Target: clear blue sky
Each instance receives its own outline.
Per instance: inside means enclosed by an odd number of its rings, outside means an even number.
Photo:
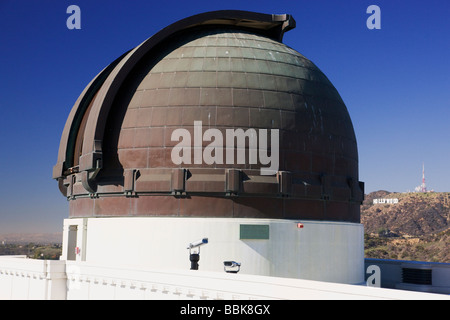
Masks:
[[[421,183],[422,163],[425,162],[427,185],[437,191],[450,191],[450,32],[450,2],[442,0],[414,1],[370,0],[336,0],[220,1],[167,1],[41,0],[0,0],[0,206],[0,233],[15,232],[57,232],[62,230],[62,220],[68,216],[68,203],[58,190],[56,182],[51,179],[52,168],[56,161],[60,138],[66,119],[76,99],[90,80],[103,68],[124,52],[136,46],[170,23],[194,14],[211,10],[232,9],[255,11],[265,13],[288,13],[293,15],[298,27],[285,35],[284,42],[310,59],[326,74],[340,93],[347,106],[355,128],[359,148],[360,180],[365,182],[367,192],[383,189],[391,191],[403,191],[412,190]],[[81,8],[81,30],[70,30],[66,27],[67,7],[73,3]],[[367,7],[373,3],[381,8],[381,30],[370,30],[366,27]]]

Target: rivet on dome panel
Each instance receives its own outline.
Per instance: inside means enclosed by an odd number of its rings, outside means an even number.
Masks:
[[[295,27],[295,22],[290,15],[270,15],[239,11],[215,11],[194,16],[181,20],[164,29],[118,59],[100,73],[86,88],[72,109],[62,135],[58,159],[53,171],[53,178],[58,180],[61,192],[70,200],[70,216],[172,216],[249,217],[346,221],[359,222],[359,207],[364,195],[363,183],[358,181],[358,159],[356,138],[348,111],[338,92],[327,78],[310,60],[281,42],[283,33]]]

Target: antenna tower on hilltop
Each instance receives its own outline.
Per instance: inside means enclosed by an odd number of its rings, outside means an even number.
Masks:
[[[427,190],[425,180],[425,175],[424,162],[423,165],[422,180],[422,184],[417,188],[419,188],[419,192],[427,192]]]
[[[422,184],[418,186],[415,188],[415,192],[428,192],[427,189],[425,181],[425,174],[424,163],[423,163],[422,180]]]

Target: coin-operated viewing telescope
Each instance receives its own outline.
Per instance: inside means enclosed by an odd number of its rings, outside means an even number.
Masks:
[[[191,266],[190,270],[198,270],[198,266],[199,266],[198,262],[200,258],[199,253],[200,255],[200,246],[201,246],[208,243],[208,238],[203,238],[201,239],[193,242],[188,245],[187,249],[189,249],[189,256],[191,264]]]

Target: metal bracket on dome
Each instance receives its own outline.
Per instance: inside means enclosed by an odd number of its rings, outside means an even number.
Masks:
[[[82,155],[80,158],[79,170],[81,174],[81,181],[83,186],[87,191],[91,193],[95,193],[97,189],[97,186],[95,182],[96,177],[103,166],[102,155],[102,140],[94,140],[93,145],[93,151],[85,155]]]
[[[241,170],[237,169],[227,169],[226,172],[226,194],[227,196],[238,195],[240,191],[241,187],[242,179],[242,174]]]
[[[85,171],[81,172],[81,181],[84,188],[90,193],[95,193],[97,189],[97,185],[90,179],[89,178],[89,173],[88,171]]]
[[[191,176],[192,175],[188,169],[180,168],[176,169],[173,169],[171,173],[171,194],[175,196],[181,196],[186,195],[186,180],[188,180]]]
[[[60,187],[60,191],[62,192],[64,196],[66,196],[68,200],[73,199],[75,198],[73,187],[75,183],[76,179],[76,177],[75,175],[71,175],[64,178],[60,178],[58,179],[58,183]]]
[[[84,188],[90,193],[96,193],[97,189],[97,184],[95,183],[95,179],[98,173],[102,167],[102,161],[101,159],[97,159],[95,169],[92,171],[88,171],[86,170],[81,172],[81,181]]]
[[[136,179],[140,176],[140,171],[137,169],[126,169],[128,170],[124,170],[124,188],[123,186],[125,196],[128,197],[134,197],[136,196],[135,187],[135,183]]]
[[[283,197],[288,197],[292,195],[292,173],[288,171],[278,171],[277,173],[277,177],[279,188],[279,192],[282,198]]]
[[[296,26],[296,22],[292,16],[293,15],[285,14],[273,14],[271,19],[275,22],[280,21],[282,22],[281,29],[280,27],[279,41],[281,41],[283,37],[284,33],[295,28]]]
[[[323,173],[320,176],[321,185],[322,189],[321,194],[321,199],[326,201],[330,200],[331,196],[332,196],[331,179],[330,180],[331,177]]]
[[[58,187],[60,191],[63,195],[67,197],[68,189],[68,184],[67,184],[63,181],[66,179],[62,178],[58,178],[57,180],[58,184]]]

